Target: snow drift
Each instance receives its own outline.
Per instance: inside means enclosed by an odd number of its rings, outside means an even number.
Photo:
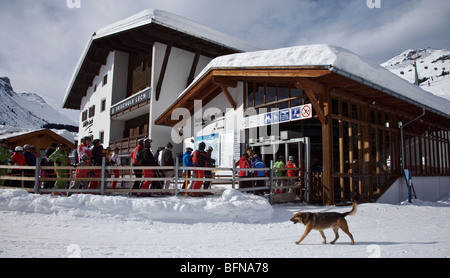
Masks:
[[[34,195],[22,190],[1,190],[0,195],[0,211],[17,211],[29,213],[70,215],[80,217],[99,216],[143,220],[154,220],[166,222],[227,222],[256,223],[269,220],[273,217],[273,208],[265,198],[244,194],[236,190],[226,190],[221,197],[199,198],[170,197],[162,198],[131,198],[116,196],[82,195],[73,195],[69,197],[58,197],[47,195]]]

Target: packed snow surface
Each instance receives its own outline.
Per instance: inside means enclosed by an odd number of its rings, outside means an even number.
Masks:
[[[437,202],[426,202],[415,200],[413,204],[403,203],[397,205],[379,204],[360,204],[356,216],[346,217],[356,245],[351,246],[349,238],[342,231],[336,245],[323,245],[319,232],[313,230],[299,246],[295,244],[306,228],[300,224],[294,225],[290,220],[294,213],[303,211],[320,212],[330,211],[347,212],[352,207],[320,207],[302,204],[287,204],[270,206],[265,199],[230,190],[218,197],[198,198],[171,197],[159,198],[131,198],[93,195],[74,195],[70,197],[59,197],[32,195],[20,190],[1,190],[0,195],[0,257],[134,257],[163,258],[242,258],[355,257],[450,257],[450,195]],[[329,242],[334,238],[332,230],[325,230]]]

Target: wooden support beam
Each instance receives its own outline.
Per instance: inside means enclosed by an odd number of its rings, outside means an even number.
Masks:
[[[235,111],[237,108],[237,106],[234,100],[231,95],[227,89],[227,87],[221,84],[219,84],[220,87],[224,93],[230,104]]]
[[[199,61],[201,54],[201,48],[198,48],[195,55],[191,68],[190,74],[188,78],[186,87],[188,87],[193,81],[195,77],[195,75]]]
[[[309,89],[316,93],[317,94],[325,94],[326,92],[326,86],[322,84],[311,80],[307,78],[298,78],[295,83],[297,88],[301,88],[305,90],[308,89]]]
[[[323,104],[324,104],[324,123],[322,123],[322,139],[323,161],[323,187],[324,197],[323,195],[325,205],[329,206],[334,204],[334,183],[332,174],[334,169],[333,165],[333,128],[331,114],[331,97],[329,93],[320,96]]]
[[[324,126],[325,122],[325,117],[321,107],[314,93],[318,93],[319,95],[323,95],[327,93],[326,90],[326,86],[325,86],[321,84],[310,80],[306,78],[298,78],[295,83],[296,88],[304,90],[306,94],[310,100],[317,114],[319,119]]]
[[[163,62],[160,73],[159,78],[156,89],[156,98],[155,96],[156,101],[158,101],[160,96],[161,91],[164,79],[168,64],[171,52],[172,47],[172,43],[169,43],[167,46]]]
[[[321,121],[322,125],[324,125],[326,124],[324,112],[321,107],[313,91],[309,89],[305,90],[306,94],[310,100],[313,106],[313,107],[317,114],[320,121]]]
[[[236,88],[238,83],[238,81],[234,79],[223,77],[219,77],[213,76],[215,77],[212,77],[214,83],[219,85],[220,84],[221,84],[227,87]]]

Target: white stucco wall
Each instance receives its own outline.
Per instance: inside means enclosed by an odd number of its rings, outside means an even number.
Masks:
[[[159,100],[156,102],[156,89],[164,59],[167,45],[160,43],[155,43],[153,51],[152,84],[151,101],[150,126],[150,136],[153,140],[152,147],[154,151],[159,146],[165,146],[169,141],[173,142],[171,139],[171,128],[163,126],[157,126],[153,122],[174,102],[187,86],[187,82],[195,56],[195,53],[172,47],[171,52],[164,79]],[[196,71],[196,74],[200,73],[212,59],[201,55]],[[183,151],[182,144],[174,144],[174,155]]]
[[[113,84],[114,61],[115,55],[113,51],[108,55],[106,64],[100,68],[99,75],[94,78],[92,85],[87,91],[87,95],[82,99],[81,108],[79,134],[80,141],[85,136],[93,136],[94,139],[99,139],[100,134],[103,130],[105,140],[104,144],[105,146],[109,145],[110,131],[110,115],[109,110],[111,106],[111,100]],[[95,116],[92,118],[87,118],[93,120],[93,125],[89,127],[83,127],[82,114],[83,110],[88,110],[95,104]],[[106,105],[105,110],[101,112],[101,103],[103,99],[106,99]],[[104,77],[107,73],[108,77],[107,84],[104,84]],[[97,85],[96,91],[94,92],[95,85]]]
[[[424,201],[436,201],[445,195],[450,192],[450,177],[440,176],[434,177],[412,177],[413,185],[417,195],[417,198]],[[408,199],[408,189],[404,177],[401,177],[389,188],[377,202],[380,203],[397,204]]]

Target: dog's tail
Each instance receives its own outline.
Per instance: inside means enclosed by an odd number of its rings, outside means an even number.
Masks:
[[[352,205],[352,210],[350,212],[344,213],[344,217],[348,216],[348,215],[352,216],[356,214],[357,212],[357,204],[355,200]]]

